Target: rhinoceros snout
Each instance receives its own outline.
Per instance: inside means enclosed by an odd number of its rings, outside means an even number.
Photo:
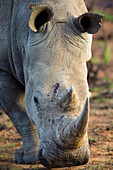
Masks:
[[[77,119],[73,120],[69,119],[65,116],[62,117],[62,119],[58,117],[54,121],[54,124],[52,124],[53,121],[49,121],[48,125],[48,119],[47,119],[39,124],[40,128],[40,130],[38,126],[37,129],[39,134],[40,142],[39,152],[38,157],[40,162],[46,167],[50,169],[51,168],[58,168],[72,166],[76,166],[85,164],[88,162],[90,155],[88,140],[87,134],[88,120],[89,115],[88,108],[88,98],[87,98],[84,106],[82,111],[80,115]],[[54,128],[50,128],[49,124]],[[43,126],[41,125],[46,125],[47,126]]]
[[[46,152],[46,150],[45,149],[41,149],[39,152],[38,157],[39,157],[39,161],[40,161],[42,165],[50,169],[53,168],[60,168],[64,167],[77,166],[86,164],[89,160],[90,154],[90,152],[87,146],[86,144],[85,146],[81,147],[76,150],[62,150],[61,148],[57,148],[53,154],[53,148]]]

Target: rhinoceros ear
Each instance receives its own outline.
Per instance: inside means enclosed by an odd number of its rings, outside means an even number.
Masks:
[[[37,32],[40,28],[42,26],[49,21],[51,20],[49,19],[51,19],[53,15],[53,11],[52,8],[49,7],[45,5],[38,5],[38,6],[32,3],[30,5],[31,10],[32,8],[32,13],[30,17],[29,23],[29,27],[30,27],[32,31]]]
[[[101,26],[103,16],[98,14],[87,12],[89,13],[82,14],[82,15],[78,17],[77,21],[77,25],[82,32],[86,32],[90,34],[94,34],[98,32]]]

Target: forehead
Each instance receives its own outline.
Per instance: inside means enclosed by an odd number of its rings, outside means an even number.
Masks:
[[[87,10],[87,9],[85,5],[84,0],[38,0],[37,3],[38,4],[43,4],[48,5],[53,8],[54,12],[55,15],[62,16],[65,18],[66,15],[67,17],[67,13],[69,13],[76,17],[77,17],[82,14],[88,11]]]

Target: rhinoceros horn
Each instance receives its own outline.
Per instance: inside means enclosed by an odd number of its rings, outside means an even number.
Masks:
[[[77,107],[77,98],[75,92],[75,91],[71,85],[68,90],[63,94],[61,96],[58,101],[58,103],[63,110],[72,109],[70,110],[74,109],[77,109],[78,105]]]
[[[68,124],[68,125],[60,131],[59,139],[60,141],[61,147],[62,145],[65,148],[69,147],[74,148],[78,146],[83,145],[84,141],[85,142],[87,135],[88,122],[89,118],[88,100],[88,98],[87,98],[84,105],[83,109],[80,115],[77,119],[70,123],[69,121]]]

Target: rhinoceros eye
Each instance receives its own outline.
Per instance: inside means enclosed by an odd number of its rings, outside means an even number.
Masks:
[[[34,97],[34,102],[37,108],[39,108],[39,102],[37,97]]]

